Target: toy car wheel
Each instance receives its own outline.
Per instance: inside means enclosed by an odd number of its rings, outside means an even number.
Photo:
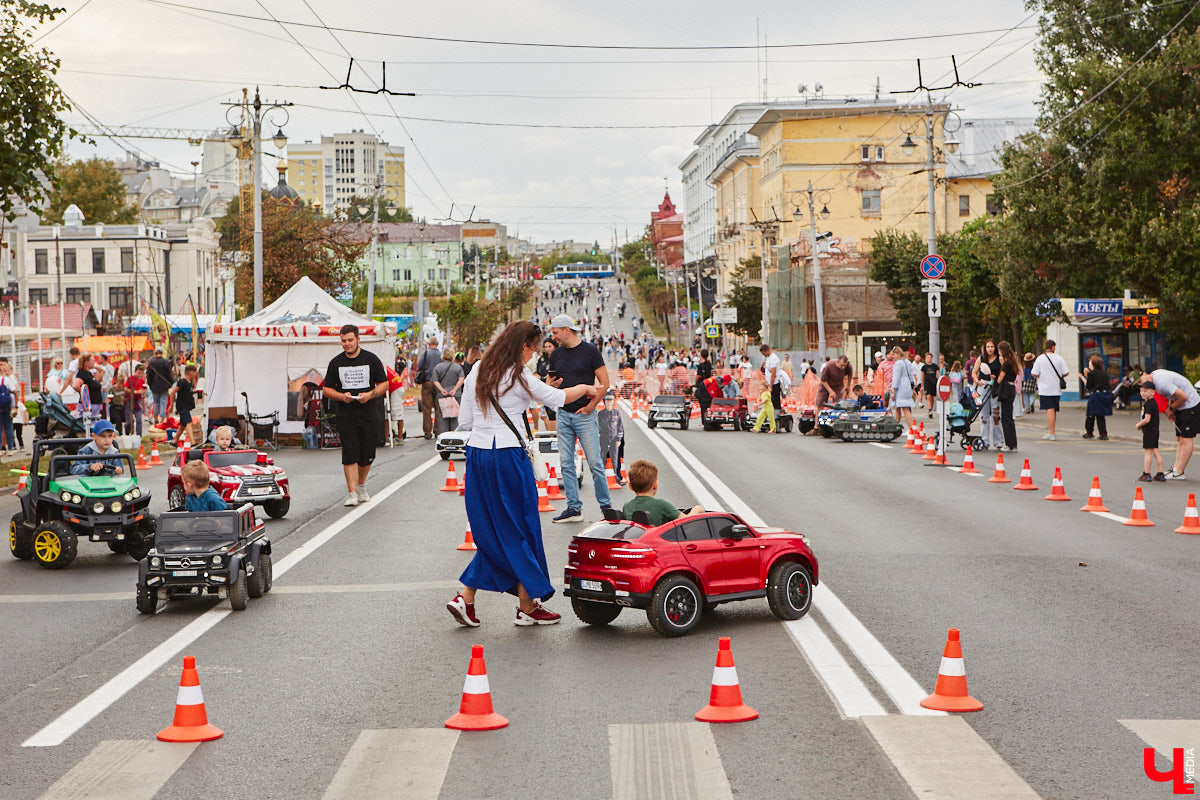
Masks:
[[[34,557],[42,567],[49,569],[62,569],[69,565],[76,557],[78,544],[76,534],[60,521],[51,521],[42,524],[34,531],[32,545]]]
[[[286,516],[290,508],[290,498],[283,498],[283,499],[271,501],[264,503],[263,508],[266,514],[273,519],[280,519]]]
[[[687,430],[689,426],[690,418],[685,416],[680,423],[680,430]]]
[[[248,581],[244,569],[239,569],[235,580],[230,582],[228,589],[228,596],[232,610],[238,611],[243,610],[247,607],[248,601]]]
[[[593,601],[572,597],[571,602],[572,608],[578,619],[586,624],[600,626],[607,625],[618,617],[623,607],[614,603],[606,603]]]
[[[270,588],[269,582],[272,578],[271,571],[271,559],[269,553],[260,553],[258,564],[253,573],[246,580],[248,594],[250,598],[261,598]]]
[[[124,551],[135,560],[139,562],[148,555],[154,545],[157,526],[155,518],[149,518],[141,524],[132,536],[126,538]]]
[[[823,426],[820,430],[820,435],[824,438],[832,438],[833,432]]]
[[[106,542],[108,548],[112,553],[119,554],[124,554],[126,551],[126,544],[124,540],[114,540],[116,539]]]
[[[647,427],[651,429],[655,428],[657,424],[656,418],[651,414],[647,421]]]
[[[791,561],[775,563],[769,574],[767,590],[767,598],[771,609],[775,616],[783,620],[794,620],[803,617],[811,606],[812,580],[810,571],[803,565]]]
[[[441,455],[440,456],[443,461],[449,461],[451,456],[452,455],[448,452],[443,452],[439,454]]]
[[[27,560],[33,557],[33,549],[32,538],[24,528],[24,513],[13,514],[10,524],[10,551],[14,557],[23,560]]]
[[[258,569],[262,576],[262,585],[264,594],[269,593],[273,585],[273,565],[270,553],[262,553],[260,556],[260,561]]]
[[[139,584],[136,589],[136,606],[138,611],[143,614],[153,614],[157,610],[158,600],[158,595],[157,590]]]
[[[685,635],[696,625],[700,618],[703,600],[700,590],[690,578],[680,575],[664,578],[655,588],[651,596],[647,612],[648,620],[653,628],[662,635],[671,637]]]
[[[180,509],[185,506],[186,494],[182,486],[175,486],[170,491],[168,497],[168,507],[171,509]]]

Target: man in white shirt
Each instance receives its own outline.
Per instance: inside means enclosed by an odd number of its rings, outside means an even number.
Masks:
[[[1184,472],[1193,452],[1194,438],[1200,425],[1200,395],[1195,388],[1184,376],[1170,370],[1159,369],[1142,375],[1142,385],[1151,384],[1156,392],[1165,396],[1168,401],[1166,416],[1174,421],[1177,439],[1176,461],[1174,466],[1164,474],[1168,480],[1181,480],[1185,478]]]
[[[1047,339],[1045,343],[1045,352],[1035,360],[1031,371],[1037,382],[1038,404],[1047,414],[1048,433],[1041,438],[1052,441],[1056,440],[1056,419],[1063,387],[1062,381],[1068,375],[1068,368],[1064,359],[1055,353],[1056,345],[1055,340]]]
[[[771,347],[765,343],[760,346],[760,351],[764,358],[763,367],[764,379],[770,388],[773,406],[779,410],[782,406],[782,402],[779,373],[781,372],[781,363],[778,355],[773,352]]]

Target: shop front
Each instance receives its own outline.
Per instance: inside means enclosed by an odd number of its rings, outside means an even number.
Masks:
[[[1106,371],[1115,381],[1135,364],[1144,370],[1165,367],[1179,370],[1178,357],[1168,357],[1165,338],[1158,328],[1158,308],[1156,302],[1139,299],[1091,299],[1061,298],[1060,304],[1067,321],[1056,321],[1048,324],[1046,337],[1057,342],[1057,352],[1066,362],[1073,373],[1081,372],[1093,355],[1100,355],[1104,360]],[[1085,396],[1082,382],[1073,374],[1063,395],[1064,400],[1076,400]]]

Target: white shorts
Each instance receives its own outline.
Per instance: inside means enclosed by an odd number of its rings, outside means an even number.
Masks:
[[[389,419],[392,421],[404,421],[404,405],[403,407],[404,394],[404,390],[398,390],[389,394]]]

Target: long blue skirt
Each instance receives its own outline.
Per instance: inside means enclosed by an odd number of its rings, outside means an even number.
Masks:
[[[491,449],[467,447],[465,503],[469,524],[478,549],[471,562],[461,575],[460,580],[466,587],[515,594],[519,583],[531,597],[545,601],[554,595],[543,546],[536,486],[531,464],[522,447]]]

